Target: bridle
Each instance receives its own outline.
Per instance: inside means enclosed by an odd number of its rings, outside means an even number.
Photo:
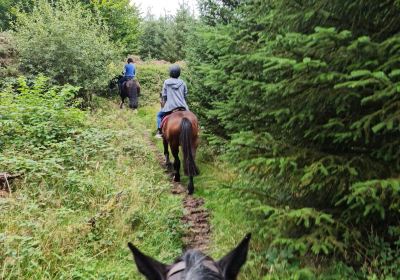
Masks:
[[[186,268],[186,263],[183,261],[181,261],[177,263],[171,266],[173,267],[168,271],[167,276],[167,280],[180,280],[182,279],[182,275]],[[204,260],[202,263],[204,266],[213,271],[217,273],[221,273],[220,269],[217,266],[213,261],[209,260]]]

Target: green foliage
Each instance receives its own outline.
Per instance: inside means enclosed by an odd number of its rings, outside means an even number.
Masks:
[[[318,259],[336,257],[356,267],[364,265],[377,269],[374,273],[380,277],[398,277],[399,271],[390,269],[400,256],[390,250],[390,261],[386,261],[382,255],[377,255],[374,263],[370,262],[370,251],[379,248],[370,241],[373,232],[381,241],[393,248],[398,237],[389,234],[389,229],[396,226],[399,211],[400,137],[399,52],[400,48],[399,17],[400,7],[396,1],[387,1],[383,4],[375,1],[268,1],[254,0],[233,8],[230,21],[207,22],[197,28],[196,40],[191,40],[189,66],[193,72],[191,84],[193,90],[192,107],[200,117],[213,141],[227,143],[227,156],[243,174],[240,188],[255,195],[249,201],[254,212],[263,217],[259,231],[269,244],[267,251],[276,248],[293,251],[296,256],[314,256]],[[383,264],[379,270],[377,263]]]
[[[17,8],[27,11],[31,11],[34,1],[32,0],[0,0],[0,30],[6,30],[10,28],[11,23],[15,18],[15,12]]]
[[[79,3],[64,1],[59,1],[53,6],[45,1],[39,1],[31,13],[18,12],[15,28],[15,36],[23,70],[28,73],[33,74],[41,73],[62,84],[69,83],[76,86],[81,86],[86,95],[104,87],[115,73],[111,73],[112,65],[117,63],[120,55],[119,49],[110,41],[106,28],[98,21]]]
[[[27,145],[31,144],[36,146],[43,147],[64,141],[68,133],[82,124],[82,120],[84,116],[83,112],[76,108],[67,106],[74,98],[79,88],[69,86],[48,88],[47,83],[47,79],[43,77],[38,77],[32,86],[28,86],[25,78],[19,77],[18,92],[14,93],[11,88],[7,88],[1,94],[2,101],[1,106],[2,117],[1,120],[2,127],[0,136],[4,145],[13,145],[16,149],[21,149]]]
[[[0,121],[0,151],[4,152],[1,156],[2,168],[18,173],[30,172],[39,178],[45,175],[58,177],[63,165],[72,163],[81,152],[88,153],[78,149],[64,155],[64,149],[86,137],[78,132],[83,123],[86,114],[73,105],[73,101],[79,89],[71,86],[57,87],[48,87],[46,78],[38,77],[31,87],[27,85],[26,79],[20,77],[17,94],[10,88],[4,90],[1,94],[0,108],[2,113]],[[96,151],[92,150],[92,154]]]
[[[164,80],[168,78],[168,64],[157,64],[150,62],[136,64],[138,73],[137,78],[141,86],[142,92],[141,91],[140,103],[143,105],[152,105],[159,102],[160,96],[161,91]]]
[[[198,2],[200,13],[201,18],[203,22],[204,22],[208,25],[214,26],[218,24],[228,24],[233,20],[235,15],[235,11],[243,1],[239,0],[199,0]]]
[[[141,91],[140,102],[143,106],[147,106],[151,105],[158,104],[160,100],[160,96],[163,84],[164,81],[170,76],[168,71],[170,64],[158,61],[148,61],[143,63],[137,63],[136,65],[138,74],[137,78],[141,86]],[[189,79],[189,74],[185,63],[180,63],[181,68],[182,72],[181,78],[185,80],[185,81]]]
[[[143,58],[152,59],[160,59],[172,62],[183,60],[186,56],[186,47],[188,43],[189,37],[194,21],[192,13],[186,2],[181,2],[179,8],[174,16],[165,16],[157,19],[149,13],[144,20],[141,27],[142,33],[140,37],[140,49],[139,53]]]
[[[114,103],[96,99],[97,109],[90,113],[78,110],[76,96],[78,88],[68,85],[61,87],[50,86],[43,76],[31,81],[20,77],[17,86],[12,86],[0,92],[0,170],[21,175],[21,179],[13,182],[11,195],[0,198],[0,275],[7,279],[141,279],[134,265],[126,244],[129,239],[146,252],[165,262],[171,262],[180,253],[182,229],[180,225],[181,200],[169,192],[170,185],[153,153],[140,133],[143,129],[137,115],[130,111],[120,111]]]
[[[118,0],[106,1],[90,0],[90,7],[96,11],[98,11],[100,16],[109,28],[109,33],[112,40],[113,41],[120,44],[124,47],[125,54],[137,53],[139,46],[139,42],[138,38],[139,34],[139,9],[128,0]]]
[[[105,1],[91,0],[68,0],[72,3],[79,3],[86,9],[85,13],[92,13],[94,17],[100,19],[108,27],[111,40],[117,44],[123,46],[125,54],[137,53],[138,49],[139,23],[139,9],[128,0],[110,0]],[[38,5],[38,1],[28,0],[0,0],[0,30],[5,30],[11,28],[13,22],[18,14],[18,10],[30,13]],[[52,0],[48,2],[55,6],[67,1],[63,0]]]
[[[16,75],[18,74],[17,59],[15,44],[11,34],[3,31],[0,35],[0,77],[2,80]],[[0,84],[1,87],[1,81]]]
[[[139,53],[142,58],[147,59],[163,59],[165,58],[162,51],[162,47],[164,44],[166,33],[172,24],[172,19],[166,16],[156,19],[153,15],[149,14],[144,18],[144,20],[141,24],[140,46]]]
[[[0,30],[4,30],[8,27],[9,19],[9,14],[8,14],[12,6],[14,1],[10,0],[3,0],[1,1],[0,2]]]

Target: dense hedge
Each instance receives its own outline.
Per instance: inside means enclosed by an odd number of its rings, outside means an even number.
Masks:
[[[17,14],[14,36],[16,41],[20,60],[20,67],[23,72],[32,75],[43,74],[62,85],[68,83],[82,88],[87,98],[89,94],[105,88],[108,82],[114,74],[115,65],[118,65],[121,57],[121,49],[110,40],[107,27],[101,22],[81,4],[77,1],[60,0],[54,5],[45,0],[40,0],[34,5],[32,12],[21,12]]]
[[[137,68],[137,78],[141,86],[141,95],[140,100],[141,106],[146,105],[153,105],[159,102],[162,89],[163,83],[169,76],[169,67],[171,64],[160,61],[150,61],[146,62],[141,62],[136,64]],[[179,63],[182,70],[182,74],[181,78],[186,81],[189,80],[189,74],[186,65],[183,63]]]
[[[400,189],[400,13],[400,1],[337,1],[313,0],[295,1],[251,0],[234,10],[231,23],[222,22],[214,26],[204,25],[198,29],[196,45],[192,46],[189,65],[194,73],[192,84],[195,89],[193,106],[207,129],[219,142],[227,144],[228,156],[244,174],[246,189],[258,194],[257,198],[250,201],[254,211],[265,216],[259,234],[269,241],[270,247],[289,250],[297,255],[335,256],[356,267],[362,267],[364,272],[382,277],[400,277],[399,263],[400,228],[398,224]]]
[[[168,65],[160,63],[161,64],[151,63],[138,63],[137,66],[137,78],[141,86],[141,97],[140,101],[142,105],[148,105],[156,103],[159,101],[159,94],[162,88],[163,82],[168,76]]]

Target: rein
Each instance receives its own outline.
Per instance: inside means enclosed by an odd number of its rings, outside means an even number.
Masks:
[[[183,261],[181,261],[177,263],[173,265],[173,266],[169,271],[167,275],[167,280],[181,280],[182,278],[182,274],[186,268],[186,263]],[[220,273],[220,271],[213,261],[209,260],[204,260],[202,263],[204,266],[217,273]]]

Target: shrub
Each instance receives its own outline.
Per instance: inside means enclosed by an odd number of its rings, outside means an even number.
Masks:
[[[0,79],[5,79],[8,77],[17,75],[18,73],[16,48],[15,47],[15,43],[10,33],[6,32],[2,32],[1,34],[0,32]]]
[[[22,77],[18,78],[18,88],[16,94],[11,87],[6,88],[1,94],[1,117],[0,121],[1,127],[0,138],[3,145],[12,146],[16,149],[20,150],[28,147],[32,145],[44,148],[53,144],[64,141],[68,134],[73,132],[74,128],[81,126],[84,118],[84,113],[73,106],[73,101],[79,88],[68,85],[61,87],[49,87],[47,84],[47,78],[40,76],[34,81],[32,86],[28,86],[26,78]]]
[[[163,64],[142,63],[137,65],[137,78],[141,86],[142,90],[140,101],[142,104],[147,104],[149,105],[159,101],[161,91],[163,82],[168,76],[168,64]]]
[[[142,105],[152,105],[159,102],[160,98],[160,94],[162,89],[163,83],[169,76],[169,68],[170,64],[157,61],[151,61],[143,63],[137,63],[137,78],[141,86],[142,90],[140,101]],[[180,63],[182,70],[182,74],[181,78],[188,82],[190,74],[187,69],[185,63]],[[191,89],[189,87],[189,95]]]
[[[69,85],[61,86],[49,86],[48,78],[40,76],[30,81],[23,77],[18,78],[18,85],[4,89],[0,93],[0,170],[5,170],[12,173],[23,174],[25,178],[33,184],[40,183],[44,177],[49,184],[54,183],[69,188],[77,187],[80,183],[77,177],[78,171],[89,163],[91,158],[104,148],[111,136],[107,133],[87,128],[87,113],[79,109],[80,103],[76,96],[80,88]]]
[[[41,0],[36,5],[31,13],[18,12],[15,27],[15,36],[20,57],[22,70],[30,74],[37,74],[42,73],[61,84],[70,84],[82,87],[85,93],[93,92],[104,87],[115,73],[111,73],[111,64],[119,62],[120,52],[118,47],[110,42],[107,29],[98,21],[79,3],[75,1],[59,1],[53,6],[46,1]]]
[[[113,41],[121,44],[124,49],[125,54],[137,53],[138,49],[139,24],[140,20],[139,14],[139,10],[130,0],[114,0],[110,1],[90,1],[90,7],[93,9],[98,11],[101,17],[107,25],[110,30],[110,36]]]

